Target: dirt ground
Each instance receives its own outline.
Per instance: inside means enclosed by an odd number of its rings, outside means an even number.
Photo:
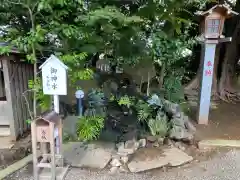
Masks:
[[[197,127],[197,133],[196,135],[197,139],[202,139],[200,140],[207,139],[222,139],[229,140],[227,139],[234,140],[240,140],[240,103],[236,104],[230,104],[222,103],[218,105],[217,104],[217,108],[210,111],[209,121],[209,125],[208,126],[202,125],[196,125]],[[193,111],[193,116],[195,113],[195,117],[191,117],[194,119],[195,118],[196,120],[196,111],[197,110]]]
[[[1,145],[0,148],[0,170],[5,168],[10,165],[16,162],[25,157],[31,153],[31,138],[29,134],[30,133],[27,133],[17,141],[11,149],[1,149]]]

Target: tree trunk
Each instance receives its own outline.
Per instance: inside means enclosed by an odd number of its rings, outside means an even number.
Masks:
[[[233,81],[235,74],[235,66],[237,63],[239,57],[238,48],[238,40],[240,32],[240,21],[239,21],[235,29],[232,37],[232,41],[227,45],[227,49],[226,52],[222,66],[221,79],[220,77],[219,88],[219,94],[221,99],[225,101],[230,101],[233,100],[229,98],[233,97],[237,97],[236,96],[233,86]]]
[[[204,49],[202,49],[201,62],[198,69],[197,74],[193,80],[185,87],[185,92],[191,92],[191,90],[199,91],[200,89],[200,85],[201,77],[203,62],[203,58],[202,58],[204,54],[202,53],[204,53]],[[220,46],[217,46],[215,55],[214,66],[213,75],[212,92],[213,94],[217,93],[217,82],[218,84],[217,77],[218,74],[216,73],[218,72],[219,60]]]

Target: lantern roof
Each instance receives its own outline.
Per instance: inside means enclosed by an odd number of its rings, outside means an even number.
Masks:
[[[35,122],[41,120],[45,121],[49,123],[52,123],[57,124],[60,119],[59,115],[54,111],[46,111],[48,112],[44,112],[41,116],[36,119],[35,118]]]
[[[229,18],[234,15],[236,15],[240,14],[236,12],[231,9],[228,5],[224,4],[218,4],[214,6],[213,7],[206,11],[199,11],[195,14],[202,16],[207,16],[213,13],[213,12],[217,12],[222,15],[226,17],[227,18]]]

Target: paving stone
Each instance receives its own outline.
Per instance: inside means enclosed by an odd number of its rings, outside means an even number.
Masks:
[[[141,155],[139,156],[135,156],[134,158],[128,165],[129,170],[134,173],[139,172],[145,171],[162,167],[167,165],[174,166],[178,166],[184,164],[193,160],[193,158],[182,151],[174,147],[175,148],[170,148],[164,149],[162,153],[161,152],[159,149],[159,154],[156,153],[156,156],[147,157],[149,156],[147,156],[144,158],[143,159]],[[149,153],[145,152],[146,155]],[[145,150],[148,151],[148,149]]]
[[[73,143],[72,147],[64,152],[64,156],[67,162],[68,163],[73,166],[76,167],[85,167],[101,169],[105,168],[105,167],[110,161],[112,157],[112,153],[114,152],[114,144],[92,144],[85,146],[82,145],[82,143],[76,142],[77,143]]]
[[[182,165],[192,161],[194,157],[190,156],[181,150],[177,148],[171,148],[167,150],[165,150],[164,154],[168,160],[170,166],[174,167]]]

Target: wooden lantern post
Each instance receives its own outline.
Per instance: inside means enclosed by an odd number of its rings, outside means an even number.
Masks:
[[[208,125],[208,120],[210,105],[212,84],[214,65],[215,54],[216,46],[218,43],[231,41],[231,38],[226,38],[222,35],[225,19],[229,18],[234,15],[238,15],[238,13],[233,11],[226,5],[222,4],[218,4],[213,7],[207,11],[203,12],[197,12],[197,14],[204,17],[204,21],[203,34],[201,37],[200,42],[202,42],[203,47],[202,56],[203,60],[201,66],[201,88],[199,96],[199,102],[198,115],[197,119],[199,124]]]
[[[33,164],[33,168],[34,180],[63,180],[67,172],[68,167],[64,167],[62,152],[62,123],[61,119],[57,113],[53,111],[46,113],[35,120],[31,123],[32,137]],[[42,154],[38,156],[37,149],[37,144],[40,143],[40,145],[45,145],[40,147],[41,149],[44,148]],[[59,143],[56,142],[59,140]]]

